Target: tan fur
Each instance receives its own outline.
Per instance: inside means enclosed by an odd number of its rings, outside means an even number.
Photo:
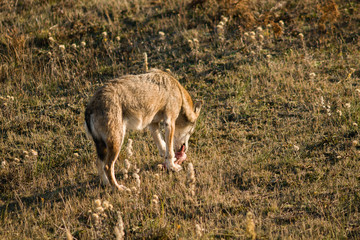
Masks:
[[[201,101],[194,104],[188,92],[182,87],[178,81],[169,74],[159,70],[155,69],[147,73],[139,75],[129,75],[110,81],[102,87],[98,89],[90,101],[85,112],[85,123],[87,131],[93,138],[99,158],[97,166],[101,177],[104,183],[108,183],[122,190],[127,188],[117,183],[114,173],[114,166],[119,154],[124,138],[127,129],[141,130],[148,126],[161,155],[165,158],[165,166],[173,171],[177,171],[181,170],[181,166],[175,163],[176,160],[174,150],[179,150],[184,143],[188,149],[188,139],[194,130],[195,122],[199,115],[201,107]],[[160,126],[160,122],[164,122],[165,126],[165,140],[161,135]]]

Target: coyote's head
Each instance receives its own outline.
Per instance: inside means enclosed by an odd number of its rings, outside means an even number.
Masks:
[[[196,121],[200,113],[201,108],[202,104],[202,101],[197,101],[194,105],[194,109],[186,111],[186,110],[182,111],[176,121],[175,125],[174,144],[174,148],[175,152],[186,152],[188,149],[188,142],[190,137],[194,131],[195,129]]]

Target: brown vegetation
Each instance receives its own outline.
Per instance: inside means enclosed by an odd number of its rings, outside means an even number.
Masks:
[[[30,0],[24,1],[6,1],[0,4],[0,167],[0,239],[9,239],[141,239],[360,239],[360,167],[359,163],[360,85],[359,33],[360,7],[358,1],[211,1],[189,1],[120,1]],[[99,85],[115,77],[144,71],[144,52],[147,57],[147,66],[171,71],[195,99],[203,99],[205,103],[195,132],[191,139],[184,172],[168,173],[156,167],[162,160],[148,133],[128,133],[125,144],[133,139],[132,154],[129,158],[122,149],[122,160],[116,166],[116,175],[127,187],[141,190],[125,194],[100,185],[95,163],[96,155],[92,142],[86,138],[83,126],[84,107]]]

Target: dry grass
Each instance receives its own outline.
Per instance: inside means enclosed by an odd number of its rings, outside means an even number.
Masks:
[[[239,1],[129,1],[33,1],[2,2],[0,13],[0,129],[2,137],[0,141],[0,239],[121,239],[124,233],[126,239],[360,239],[360,173],[359,156],[360,92],[359,26],[360,6],[357,1]],[[125,178],[122,161],[117,162],[117,178],[128,187],[140,186],[140,192],[125,194],[101,186],[95,165],[96,154],[93,143],[86,138],[83,127],[84,106],[97,87],[109,79],[127,73],[144,72],[144,53],[147,53],[148,66],[171,70],[194,97],[203,99],[206,103],[191,142],[185,170],[179,173],[167,173],[156,168],[162,161],[148,133],[130,132],[127,137],[133,140],[133,155],[129,160],[131,165]],[[187,163],[192,163],[195,173],[187,173]]]

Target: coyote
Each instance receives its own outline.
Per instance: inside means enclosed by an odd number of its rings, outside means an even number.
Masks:
[[[115,178],[114,170],[114,166],[119,154],[124,138],[127,129],[136,130],[141,130],[148,127],[162,157],[165,157],[164,166],[168,169],[175,171],[179,171],[183,168],[179,165],[187,158],[185,153],[188,149],[188,142],[190,135],[194,132],[195,124],[201,109],[202,101],[193,102],[189,94],[174,77],[167,73],[157,69],[152,69],[148,73],[137,75],[127,75],[110,81],[98,89],[86,107],[85,116],[85,125],[87,133],[92,136],[95,144],[98,157],[97,164],[98,171],[104,184],[115,186],[120,190],[128,190],[125,186],[118,184]],[[160,122],[163,122],[165,127],[165,138],[163,139],[160,128]]]

